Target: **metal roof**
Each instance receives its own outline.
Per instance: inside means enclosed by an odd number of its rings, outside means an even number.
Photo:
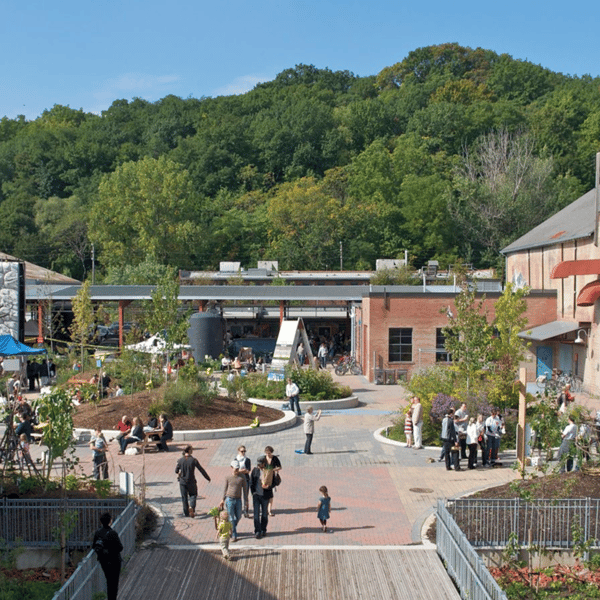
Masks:
[[[580,325],[576,322],[562,321],[554,321],[524,331],[517,334],[520,338],[532,341],[543,341],[557,336],[566,334],[580,329]]]
[[[211,286],[180,286],[179,299],[183,301],[201,300],[214,301],[230,300],[251,301],[282,300],[327,301],[361,301],[363,296],[368,292],[369,286],[340,285],[328,286],[233,286],[213,285]],[[115,285],[98,285],[90,287],[90,296],[93,301],[150,300],[155,286]],[[40,286],[27,286],[27,300],[36,300],[51,297],[53,301],[71,300],[79,290],[80,286],[70,286],[55,290],[51,293],[44,294],[44,288]]]
[[[596,204],[596,192],[594,188],[554,215],[500,251],[505,255],[525,249],[557,244],[567,241],[590,237],[594,235]]]

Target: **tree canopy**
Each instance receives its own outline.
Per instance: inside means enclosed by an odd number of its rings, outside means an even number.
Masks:
[[[0,246],[5,252],[82,279],[90,268],[92,242],[95,248],[99,276],[146,263],[194,269],[214,268],[220,260],[241,260],[246,267],[263,258],[276,259],[289,268],[334,268],[342,242],[345,268],[373,267],[376,258],[398,258],[408,249],[416,268],[434,258],[444,264],[462,257],[481,267],[499,265],[498,251],[532,225],[540,222],[594,186],[594,154],[600,150],[600,78],[567,76],[493,51],[451,43],[415,49],[401,60],[367,77],[300,64],[240,96],[183,99],[170,95],[156,102],[118,99],[99,116],[56,104],[32,122],[22,117],[0,119]],[[493,151],[502,176],[494,180],[486,162]],[[510,191],[521,174],[517,194]],[[525,167],[518,162],[519,155],[527,158]]]

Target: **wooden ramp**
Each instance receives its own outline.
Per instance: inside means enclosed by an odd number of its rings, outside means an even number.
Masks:
[[[138,600],[142,598],[165,598],[169,600],[365,600],[458,600],[460,597],[434,549],[417,548],[338,548],[334,549],[312,548],[239,548],[232,544],[232,560],[228,562],[222,558],[219,550],[196,548],[158,548],[141,550],[133,556],[121,578],[119,600]]]

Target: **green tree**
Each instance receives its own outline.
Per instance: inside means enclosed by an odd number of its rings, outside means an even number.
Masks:
[[[453,366],[457,371],[465,387],[466,396],[469,396],[472,382],[481,374],[482,369],[488,367],[492,358],[492,340],[493,328],[488,322],[484,309],[485,295],[477,299],[477,286],[464,280],[460,283],[461,289],[460,293],[456,295],[454,304],[456,311],[448,315],[450,324],[442,329],[446,339],[445,345],[447,351],[451,354]]]
[[[152,285],[158,283],[167,276],[171,276],[172,272],[168,266],[161,264],[150,258],[146,258],[143,262],[133,265],[126,264],[122,267],[110,266],[103,280],[106,285]]]
[[[471,260],[486,252],[488,259],[494,259],[501,248],[520,236],[564,205],[569,182],[552,179],[553,163],[552,158],[541,158],[535,154],[535,141],[532,136],[524,133],[513,134],[505,130],[482,136],[473,149],[465,154],[453,180],[454,191],[449,200],[448,207],[455,227],[462,235],[461,243],[464,256]]]
[[[304,269],[332,269],[340,260],[339,243],[352,238],[361,218],[367,215],[370,209],[367,204],[363,205],[360,213],[355,202],[349,198],[344,200],[334,197],[321,185],[312,178],[305,178],[294,183],[282,184],[269,201],[268,210],[269,234],[271,242],[271,254],[281,260],[283,268]]]
[[[49,457],[46,466],[45,477],[47,486],[51,474],[54,461],[59,458],[63,458],[63,464],[71,468],[78,464],[75,455],[75,440],[73,436],[73,413],[74,407],[69,394],[64,389],[54,388],[51,393],[41,397],[39,407],[39,414],[42,427],[44,443],[48,448]],[[66,455],[69,450],[69,456]]]
[[[162,264],[173,265],[188,265],[189,253],[195,235],[200,235],[194,222],[197,214],[195,196],[188,173],[175,163],[163,156],[157,159],[145,158],[137,162],[129,162],[116,169],[114,173],[105,176],[99,186],[99,198],[92,208],[89,233],[91,239],[102,247],[102,261],[108,266],[122,266],[126,264],[138,264],[149,258]]]
[[[175,268],[170,268],[162,278],[151,293],[152,300],[144,303],[143,323],[150,333],[164,335],[167,348],[171,349],[174,345],[183,343],[187,340],[188,314],[181,311],[182,304],[179,300],[179,294],[180,286]]]
[[[524,315],[527,308],[526,297],[529,292],[528,288],[515,289],[513,283],[507,283],[503,293],[494,305],[495,313],[493,324],[495,334],[492,343],[492,357],[495,364],[494,370],[491,376],[490,400],[501,407],[518,403],[518,389],[516,385],[519,363],[524,359],[526,346],[517,335],[526,328],[527,319]]]
[[[74,317],[70,330],[71,336],[73,340],[80,345],[80,360],[82,365],[82,369],[85,369],[85,345],[88,341],[92,333],[95,320],[94,310],[90,293],[91,282],[86,280],[72,299],[72,306]]]

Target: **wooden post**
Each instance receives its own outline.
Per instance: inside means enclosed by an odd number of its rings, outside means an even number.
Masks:
[[[285,300],[280,300],[280,328],[285,316]]]
[[[521,368],[519,371],[519,406],[518,413],[517,436],[517,458],[520,464],[521,468],[525,468],[525,438],[526,416],[526,383],[527,377],[526,372],[526,368]]]
[[[44,340],[43,331],[43,319],[44,317],[43,302],[41,299],[38,303],[38,329],[37,344],[43,344]]]
[[[119,350],[123,349],[124,342],[123,338],[124,316],[124,311],[125,307],[129,305],[131,301],[124,300],[120,300],[118,310],[119,335]]]

